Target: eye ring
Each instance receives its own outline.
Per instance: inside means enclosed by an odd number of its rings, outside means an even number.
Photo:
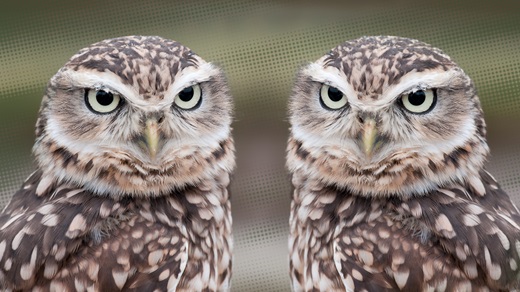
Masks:
[[[416,114],[425,114],[431,111],[435,107],[437,100],[437,93],[436,89],[428,89],[424,90],[419,90],[402,95],[400,99],[400,103],[404,109],[411,113]]]
[[[320,102],[323,107],[327,109],[334,110],[340,109],[347,105],[347,99],[345,94],[335,87],[330,86],[325,84],[323,84],[320,90]]]
[[[84,96],[86,105],[88,109],[97,114],[108,114],[113,112],[122,104],[123,100],[120,95],[103,89],[94,90],[89,88],[86,88]]]
[[[187,87],[182,90],[175,96],[174,101],[175,105],[180,108],[184,110],[191,110],[195,109],[199,107],[202,101],[202,93],[199,83],[191,86]]]

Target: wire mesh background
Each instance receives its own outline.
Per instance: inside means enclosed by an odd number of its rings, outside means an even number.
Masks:
[[[238,169],[231,186],[234,223],[235,255],[232,291],[289,291],[287,244],[290,187],[287,173],[284,167],[284,154],[287,135],[286,103],[296,71],[303,65],[318,58],[339,43],[364,35],[396,35],[420,39],[444,50],[471,76],[477,86],[487,119],[491,152],[488,168],[515,201],[520,202],[520,15],[515,1],[476,2],[472,1],[421,2],[417,1],[367,2],[363,4],[326,2],[212,1],[88,1],[76,2],[60,0],[56,1],[30,1],[0,4],[0,205],[4,206],[33,168],[31,153],[37,112],[43,91],[50,77],[79,49],[102,39],[132,34],[158,35],[179,41],[207,60],[222,66],[227,74],[236,106],[236,120],[233,126],[238,156]]]

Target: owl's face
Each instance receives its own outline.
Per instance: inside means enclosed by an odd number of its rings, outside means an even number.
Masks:
[[[289,146],[289,155],[296,159],[289,159],[288,165],[291,170],[299,169],[327,183],[352,190],[362,195],[375,196],[424,194],[436,187],[462,180],[468,173],[477,171],[481,168],[488,150],[485,140],[485,128],[479,101],[469,77],[447,56],[439,50],[418,41],[395,37],[367,37],[342,44],[320,59],[304,68],[299,73],[289,105],[293,147]]]
[[[220,168],[233,168],[232,158],[215,164],[215,156],[226,154],[233,155],[229,144],[232,103],[224,77],[218,68],[206,62],[178,42],[152,37],[131,36],[102,41],[80,51],[51,79],[46,95],[43,100],[36,131],[37,139],[34,150],[39,166],[55,180],[67,181],[101,194],[156,195],[202,181]]]

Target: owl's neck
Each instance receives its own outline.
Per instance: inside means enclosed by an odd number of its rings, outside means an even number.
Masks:
[[[362,165],[351,159],[352,153],[336,148],[325,145],[319,147],[306,144],[292,136],[288,140],[287,167],[293,173],[299,173],[308,180],[313,180],[345,190],[349,190],[355,195],[371,199],[375,198],[384,199],[392,197],[405,199],[427,194],[440,188],[463,184],[470,180],[478,180],[489,149],[485,141],[478,136],[466,142],[466,146],[456,147],[447,153],[441,152],[427,156],[406,152],[399,155],[390,155],[374,165]]]
[[[310,291],[321,288],[325,283],[328,291],[346,291],[341,280],[335,271],[333,245],[335,228],[338,224],[339,217],[334,215],[338,206],[343,202],[345,198],[340,197],[338,192],[326,187],[317,180],[312,180],[296,171],[292,177],[292,182],[295,187],[291,204],[289,249],[290,253],[290,269],[293,291]],[[313,267],[316,263],[320,268],[321,273],[313,273]]]
[[[94,194],[115,199],[128,196],[140,198],[165,196],[172,192],[185,189],[191,186],[196,186],[202,189],[209,187],[204,185],[208,182],[221,180],[223,173],[227,176],[234,168],[234,144],[231,138],[226,139],[213,148],[199,148],[195,147],[184,152],[180,151],[174,153],[163,163],[148,164],[141,161],[132,155],[124,151],[98,151],[92,152],[82,149],[71,149],[65,142],[47,135],[38,137],[33,150],[39,169],[58,185],[68,184],[74,187],[82,188]],[[229,181],[222,184],[227,185]]]
[[[190,189],[174,196],[179,205],[177,207],[183,211],[182,217],[183,223],[190,246],[186,271],[195,271],[203,267],[209,266],[215,269],[209,276],[207,286],[210,289],[221,289],[227,291],[231,272],[231,262],[233,246],[231,224],[232,226],[231,209],[227,187],[229,182],[229,175],[226,171],[214,180]],[[192,275],[187,275],[183,278],[179,287],[199,287],[200,278]],[[189,291],[194,288],[188,288]]]

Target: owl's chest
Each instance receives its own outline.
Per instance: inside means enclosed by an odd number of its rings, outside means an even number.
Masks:
[[[384,210],[377,215],[368,216],[356,223],[354,218],[343,219],[336,229],[330,249],[333,255],[336,268],[345,286],[357,290],[364,288],[370,291],[376,288],[395,289],[406,291],[424,291],[432,287],[445,287],[449,291],[455,290],[464,291],[468,286],[474,289],[485,287],[483,279],[470,279],[465,273],[460,264],[421,221],[408,218],[396,217],[396,213]]]
[[[369,291],[390,289],[391,290],[421,291],[431,287],[461,287],[468,283],[468,278],[459,264],[428,230],[421,222],[403,218],[375,203],[373,206],[363,204],[358,206],[354,201],[348,209],[332,214],[323,213],[321,217],[315,220],[299,213],[308,212],[306,208],[294,208],[292,218],[307,218],[303,221],[293,220],[289,246],[291,255],[291,273],[294,290],[310,291],[314,289],[330,291],[356,291],[365,289]],[[472,287],[483,287],[484,283],[479,279],[473,279]]]
[[[112,291],[127,290],[150,291],[197,291],[201,290],[216,291],[226,290],[229,282],[230,252],[229,246],[222,237],[221,230],[208,222],[199,222],[194,217],[188,224],[182,217],[175,214],[148,213],[146,209],[132,210],[116,218],[109,218],[93,228],[91,234],[84,244],[79,246],[74,254],[64,260],[55,277],[40,287],[57,287],[61,291],[71,291],[90,288],[96,291]],[[200,230],[196,227],[205,227]]]
[[[112,267],[122,268],[135,273],[133,277],[129,277],[128,283],[125,287],[149,290],[147,282],[154,281],[154,289],[158,288],[162,291],[227,291],[229,285],[231,261],[231,226],[227,224],[230,220],[229,214],[224,217],[228,220],[216,221],[209,218],[204,219],[199,216],[201,210],[197,209],[196,213],[184,214],[156,214],[150,217],[140,212],[138,216],[121,223],[115,234],[114,240],[109,240],[101,245],[102,249],[107,252],[107,258],[112,254]],[[113,275],[114,268],[110,271]],[[128,266],[122,267],[122,263]],[[225,214],[224,210],[219,211]]]
[[[187,261],[183,275],[177,291],[228,291],[231,274],[232,246],[231,228],[230,221],[231,217],[227,215],[226,220],[217,222],[199,219],[193,220],[186,225],[187,235],[186,239],[188,243],[187,250]]]

